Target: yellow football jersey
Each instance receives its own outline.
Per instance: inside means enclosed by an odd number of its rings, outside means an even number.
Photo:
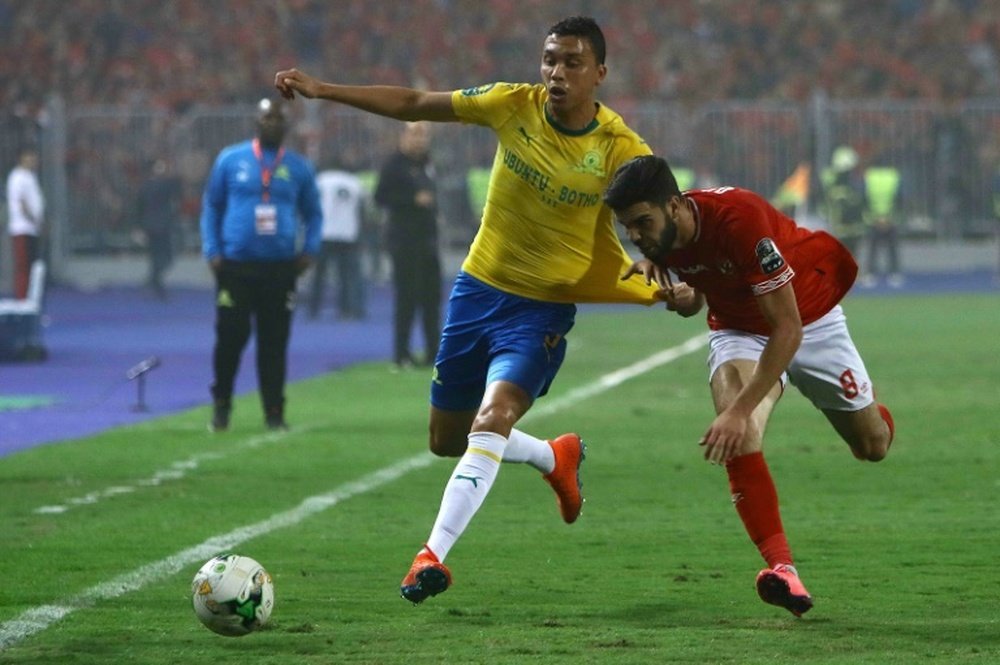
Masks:
[[[611,211],[603,204],[602,195],[617,167],[634,157],[651,153],[649,147],[611,110],[601,104],[592,124],[579,132],[562,128],[546,112],[547,91],[543,85],[498,83],[452,92],[452,108],[462,122],[488,126],[498,135],[498,147],[493,164],[481,226],[461,269],[487,284],[509,293],[538,300],[563,303],[602,302],[653,303],[655,289],[636,276],[625,283],[618,278],[632,261],[616,236]]]

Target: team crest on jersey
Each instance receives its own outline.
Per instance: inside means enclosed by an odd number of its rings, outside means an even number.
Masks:
[[[601,153],[595,150],[589,150],[584,155],[581,161],[572,168],[575,172],[588,174],[603,178],[606,174],[603,163],[603,158]]]
[[[493,88],[497,84],[492,83],[490,84],[483,85],[462,89],[461,94],[466,97],[478,96],[487,92]]]
[[[734,265],[732,261],[728,259],[724,259],[718,264],[718,268],[721,273],[728,276],[734,274]]]
[[[763,274],[772,274],[785,266],[785,261],[773,241],[769,238],[763,238],[757,244],[755,248],[755,253]]]

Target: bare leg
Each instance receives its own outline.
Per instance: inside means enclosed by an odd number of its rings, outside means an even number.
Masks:
[[[884,459],[888,452],[892,434],[888,424],[881,412],[877,403],[873,403],[863,409],[851,412],[845,411],[823,410],[824,414],[844,441],[849,445],[855,457],[861,460],[878,461]]]

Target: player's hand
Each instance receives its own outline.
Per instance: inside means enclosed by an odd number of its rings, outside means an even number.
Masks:
[[[284,98],[289,100],[294,99],[296,92],[307,98],[315,98],[318,92],[320,81],[302,71],[293,68],[288,70],[283,70],[276,73],[274,84],[276,88]]]
[[[670,277],[668,271],[648,259],[642,259],[633,263],[620,278],[623,282],[634,275],[642,275],[646,285],[651,285],[654,280],[661,289],[668,289],[671,285]]]
[[[698,291],[693,287],[684,282],[678,282],[665,289],[660,290],[660,296],[666,303],[667,309],[677,312],[683,316],[690,316],[698,312],[701,307],[701,301]]]
[[[208,263],[210,268],[215,275],[218,275],[220,272],[223,264],[223,260],[221,256],[214,256],[209,259]]]
[[[741,449],[748,424],[748,419],[726,410],[717,416],[710,427],[699,441],[699,445],[704,446],[704,456],[707,461],[716,464],[724,464],[736,455]]]

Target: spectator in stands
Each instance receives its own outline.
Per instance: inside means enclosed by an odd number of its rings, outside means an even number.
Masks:
[[[39,164],[39,155],[36,147],[28,145],[20,150],[17,164],[8,175],[6,186],[8,217],[8,229],[12,243],[13,265],[13,290],[15,299],[26,299],[28,292],[32,264],[41,257],[41,246],[44,224],[45,201],[36,172]]]
[[[496,80],[498,64],[533,48],[531,26],[546,19],[547,5],[494,0],[472,3],[421,0],[381,7],[364,0],[345,0],[335,3],[251,4],[230,0],[193,4],[137,0],[94,11],[90,3],[63,3],[55,13],[46,2],[11,3],[9,25],[15,27],[0,48],[0,63],[0,108],[19,102],[41,103],[51,90],[60,90],[71,104],[148,104],[179,112],[193,103],[222,104],[260,92],[253,71],[265,62],[334,61],[359,77],[403,85],[420,82],[437,89],[455,80]],[[607,30],[615,42],[635,45],[616,55],[616,81],[609,81],[604,97],[619,108],[623,97],[679,98],[694,102],[733,99],[775,99],[803,101],[820,88],[832,97],[957,98],[1000,95],[1000,52],[994,0],[963,0],[959,2],[863,2],[783,3],[776,0],[734,4],[724,0],[667,2],[658,12],[645,12],[643,2],[617,2]],[[393,38],[402,29],[443,36],[424,45]],[[666,41],[654,38],[679,24],[685,28]],[[306,44],[318,34],[339,34],[341,39]],[[204,60],[219,63],[219,71],[196,66]]]
[[[145,132],[145,123],[122,126],[100,114],[117,132],[94,133],[94,116],[72,119],[77,110],[92,105],[115,109],[123,116],[157,114],[172,131],[190,107],[213,108],[260,97],[262,67],[306,59],[335,63],[358,79],[440,90],[459,80],[501,80],[500,64],[535,47],[532,27],[544,19],[549,5],[493,0],[466,2],[419,0],[376,7],[366,0],[334,2],[241,3],[237,0],[197,3],[132,0],[126,3],[76,2],[2,2],[4,40],[0,40],[0,108],[20,118],[36,118],[49,100],[60,100],[74,126],[67,138],[68,241],[74,247],[102,250],[122,246],[116,238],[127,234],[136,152],[107,139]],[[727,0],[678,0],[647,13],[640,1],[584,3],[606,8],[612,41],[631,45],[612,54],[614,75],[602,87],[602,99],[620,112],[652,143],[681,148],[681,142],[657,137],[645,118],[628,110],[635,102],[667,99],[688,105],[736,99],[803,103],[819,93],[833,100],[850,98],[921,99],[933,103],[1000,96],[1000,24],[993,0],[870,2],[848,1],[785,3],[774,0],[735,4]],[[767,133],[758,131],[759,142],[744,146],[730,138],[710,163],[721,179],[760,189],[772,167],[760,154],[776,150]],[[425,43],[398,39],[402,31],[443,36]],[[953,171],[952,186],[968,182],[969,169]],[[913,132],[933,146],[933,133],[913,123]],[[786,131],[795,155],[801,134],[791,127]],[[194,177],[199,193],[207,168],[197,164]],[[977,191],[975,215],[985,218],[985,202]],[[933,207],[938,224],[958,219]],[[336,34],[341,37],[307,45],[316,34]],[[669,41],[655,39],[679,25]],[[177,171],[187,180],[193,172],[187,165]],[[447,210],[447,191],[441,191],[442,209]]]

